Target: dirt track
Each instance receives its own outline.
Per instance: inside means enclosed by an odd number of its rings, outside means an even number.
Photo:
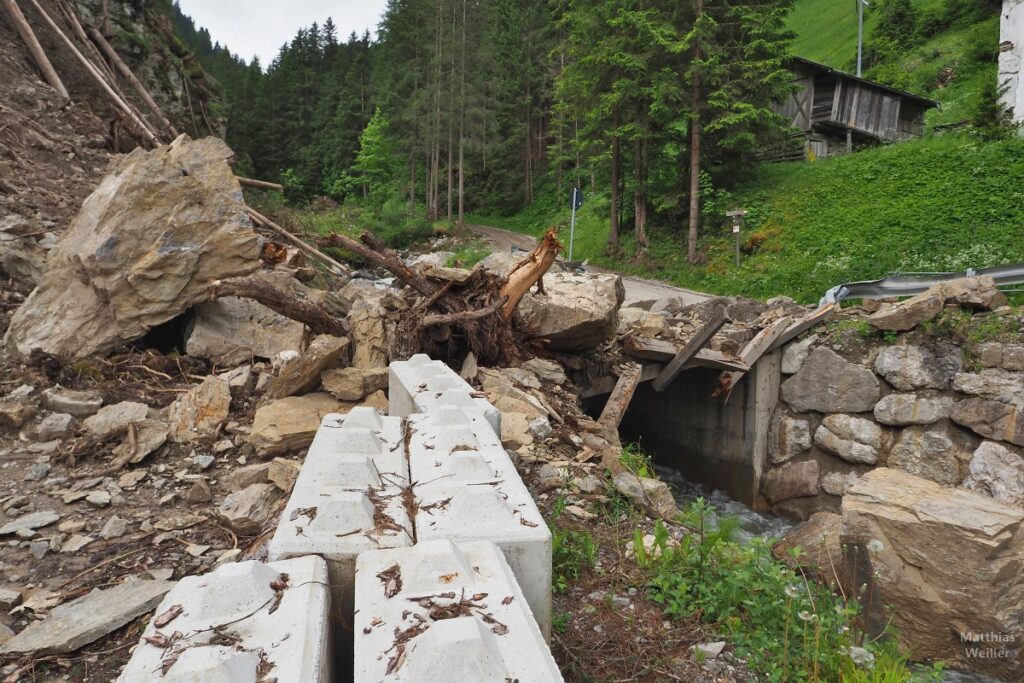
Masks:
[[[625,296],[624,305],[628,305],[641,301],[656,300],[666,296],[681,297],[686,303],[695,303],[710,298],[711,295],[673,286],[662,282],[624,275],[623,280],[625,288]],[[527,235],[489,226],[467,224],[466,228],[486,238],[496,250],[508,251],[513,247],[527,251],[532,250],[536,243],[535,239]],[[615,272],[609,270],[587,265],[587,270],[594,272]]]

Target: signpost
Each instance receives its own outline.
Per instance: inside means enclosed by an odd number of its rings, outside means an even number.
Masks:
[[[570,242],[568,256],[568,261],[572,263],[573,255],[573,249],[575,222],[576,211],[583,205],[583,194],[579,187],[573,187],[571,195],[571,215]]]
[[[741,210],[727,211],[725,214],[733,220],[733,224],[732,231],[735,237],[735,249],[736,267],[740,266],[741,253],[740,242],[740,235],[743,219],[748,214],[748,210]]]

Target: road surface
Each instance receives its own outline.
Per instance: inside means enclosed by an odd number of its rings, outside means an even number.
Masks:
[[[686,303],[696,303],[712,297],[711,295],[673,286],[662,282],[622,274],[625,291],[624,307],[637,302],[655,300],[668,296],[679,297]],[[512,247],[527,251],[532,250],[536,245],[536,240],[530,236],[489,226],[466,224],[467,229],[482,236],[491,244],[495,251],[510,251]],[[587,270],[593,272],[616,272],[588,265]]]

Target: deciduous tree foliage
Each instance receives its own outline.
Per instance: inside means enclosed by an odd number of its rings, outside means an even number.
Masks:
[[[253,174],[269,180],[284,178],[303,195],[327,194],[339,200],[368,197],[376,202],[404,197],[410,208],[456,221],[472,210],[514,212],[533,202],[539,193],[556,191],[562,203],[573,185],[610,197],[609,240],[614,245],[623,230],[633,230],[638,244],[645,246],[650,223],[700,226],[700,177],[744,162],[784,123],[769,110],[770,102],[784,98],[792,80],[784,65],[788,35],[782,22],[792,0],[401,0],[389,0],[375,39],[353,35],[341,43],[332,20],[301,29],[264,71],[258,63],[245,64],[173,6],[172,15],[179,34],[223,87],[228,113],[227,139]]]

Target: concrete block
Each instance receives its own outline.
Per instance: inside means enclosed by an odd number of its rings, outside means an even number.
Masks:
[[[412,527],[403,501],[403,490],[409,482],[401,417],[382,417],[374,408],[358,407],[346,415],[330,414],[325,417],[309,450],[277,529],[269,545],[268,556],[271,561],[314,554],[327,559],[334,607],[345,615],[351,611],[355,561],[358,554],[366,550],[407,546],[413,543]]]
[[[515,681],[544,683],[564,680],[529,610],[516,579],[498,547],[486,540],[454,544],[448,540],[421,541],[412,549],[370,551],[360,556],[357,564],[354,680],[358,683],[365,681],[401,681],[409,683],[430,683],[474,681]]]
[[[426,414],[414,414],[407,420],[410,475],[417,504],[415,523],[418,542],[447,539],[457,542],[489,540],[497,544],[503,552],[545,637],[550,635],[551,603],[551,534],[532,498],[490,424],[481,413],[445,406]]]
[[[439,361],[431,360],[426,354],[418,354],[406,361],[392,362],[389,367],[389,415],[405,417],[415,413],[427,413],[440,406],[454,406],[469,412],[481,412],[496,433],[501,434],[501,413],[449,367]]]
[[[266,564],[253,561],[225,564],[209,574],[185,577],[165,596],[118,681],[125,683],[182,683],[198,681],[213,683],[247,683],[274,678],[279,683],[324,683],[333,679],[328,635],[330,606],[325,562],[320,558],[311,556]],[[182,612],[159,629],[155,622],[178,605]],[[153,644],[163,636],[171,640],[170,645]]]

